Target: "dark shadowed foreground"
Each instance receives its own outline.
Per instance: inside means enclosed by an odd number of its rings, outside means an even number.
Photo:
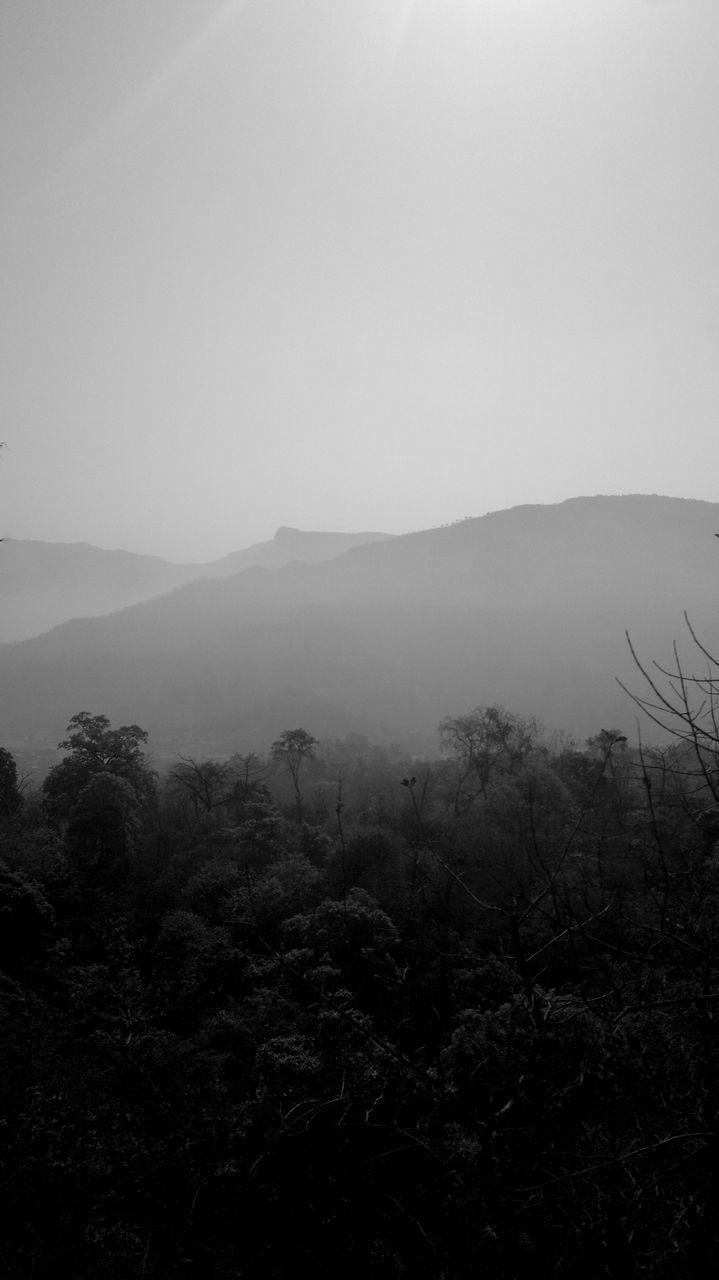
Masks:
[[[709,1277],[716,1264],[719,899],[718,743],[712,720],[676,722],[680,735],[664,748],[634,747],[623,734],[600,726],[586,744],[544,739],[533,717],[492,704],[443,718],[441,757],[422,762],[355,736],[322,742],[302,726],[287,728],[265,752],[215,760],[188,755],[160,780],[147,765],[144,728],[84,712],[73,716],[63,754],[39,793],[22,792],[11,753],[0,751],[0,976],[3,1117],[1,1273],[10,1278],[99,1280],[191,1276],[220,1280],[301,1276],[562,1278]]]

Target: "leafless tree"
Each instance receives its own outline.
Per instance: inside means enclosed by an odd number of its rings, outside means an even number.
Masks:
[[[648,666],[639,657],[627,631],[627,640],[633,660],[646,685],[644,694],[635,693],[619,680],[619,685],[643,714],[655,725],[678,742],[686,744],[693,763],[698,789],[707,788],[714,804],[719,805],[719,659],[713,655],[699,638],[686,612],[684,618],[692,644],[689,664],[681,658],[677,641],[673,645],[674,665],[668,668],[653,660]]]

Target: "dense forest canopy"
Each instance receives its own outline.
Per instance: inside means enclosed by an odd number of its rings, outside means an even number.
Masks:
[[[635,696],[653,715],[673,709],[673,740],[659,747],[604,727],[583,742],[545,733],[533,717],[490,703],[442,719],[440,755],[426,759],[372,744],[362,734],[320,740],[302,726],[285,730],[263,753],[180,757],[162,776],[152,769],[145,729],[86,711],[76,712],[61,744],[64,755],[35,791],[23,784],[10,751],[0,751],[0,943],[4,1120],[2,1273],[12,1277],[250,1277],[340,1274],[385,1277],[597,1277],[709,1275],[717,1256],[716,1170],[719,1045],[715,1021],[719,954],[719,737],[714,716],[718,668],[707,675],[657,670]]]

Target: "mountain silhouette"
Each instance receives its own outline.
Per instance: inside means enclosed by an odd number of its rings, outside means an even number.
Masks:
[[[71,621],[38,638],[0,648],[0,738],[8,747],[57,742],[70,716],[83,709],[146,728],[160,757],[178,750],[207,755],[265,748],[288,725],[301,724],[316,736],[363,732],[375,740],[427,750],[441,717],[494,701],[582,737],[609,723],[632,732],[636,710],[615,682],[640,683],[625,641],[627,628],[642,656],[670,662],[672,641],[683,636],[685,609],[711,648],[715,636],[719,561],[713,536],[719,516],[718,504],[654,496],[577,498],[552,506],[521,506],[441,528],[355,547],[337,558],[311,565],[294,562],[272,570],[254,566],[226,578],[197,580],[161,597],[102,618]]]
[[[281,527],[272,540],[261,542],[211,562],[192,564],[174,563],[160,557],[100,549],[84,542],[72,544],[6,539],[0,559],[0,642],[24,639],[44,632],[72,618],[100,616],[152,598],[200,577],[225,577],[253,565],[275,568],[292,561],[312,563],[338,556],[351,547],[389,536],[376,533],[321,533]]]

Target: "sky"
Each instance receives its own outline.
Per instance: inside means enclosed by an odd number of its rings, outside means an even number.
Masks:
[[[716,0],[64,0],[3,0],[0,10],[0,441],[0,536],[90,543],[188,561],[207,560],[272,536],[279,524],[326,530],[406,532],[527,502],[551,503],[582,494],[642,492],[718,500],[719,464],[719,5]]]

